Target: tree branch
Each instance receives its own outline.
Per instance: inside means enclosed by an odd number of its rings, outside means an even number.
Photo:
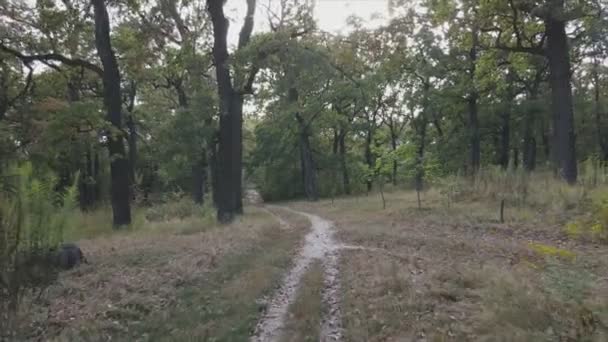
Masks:
[[[245,19],[239,35],[238,48],[242,48],[248,44],[250,40],[252,34],[254,23],[254,19],[256,3],[256,0],[247,0],[247,11]]]
[[[94,72],[100,76],[104,75],[103,74],[103,70],[98,66],[87,61],[80,59],[74,59],[66,57],[60,54],[55,53],[51,53],[35,55],[25,55],[22,53],[5,45],[4,43],[0,41],[0,50],[12,55],[17,58],[21,60],[25,64],[29,64],[35,61],[39,61],[46,64],[51,61],[56,61],[69,66],[76,67],[82,67]]]

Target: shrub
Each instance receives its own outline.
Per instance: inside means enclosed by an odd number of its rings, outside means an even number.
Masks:
[[[56,191],[57,180],[54,176],[47,174],[36,175],[31,165],[28,163],[10,168],[0,176],[0,331],[5,332],[11,331],[14,315],[17,311],[22,297],[28,290],[42,290],[55,275],[55,271],[46,263],[49,250],[59,245],[63,239],[63,230],[69,216],[76,208],[77,182],[64,191]]]

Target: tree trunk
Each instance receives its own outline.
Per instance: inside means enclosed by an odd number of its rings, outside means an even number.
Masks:
[[[309,138],[310,134],[308,128],[304,127],[307,125],[299,119],[300,126],[299,141],[302,176],[305,195],[308,200],[313,201],[318,200],[318,195],[316,173],[316,171],[312,152],[311,150]]]
[[[111,180],[111,201],[113,212],[113,221],[114,227],[120,227],[131,223],[130,192],[129,162],[127,158],[123,139],[122,118],[122,101],[120,83],[121,79],[117,62],[110,42],[110,24],[104,0],[91,0],[94,8],[95,34],[95,43],[99,57],[103,66],[104,103],[107,111],[107,119],[112,125],[115,132],[109,132],[107,144],[110,156]]]
[[[598,142],[599,152],[599,156],[602,162],[604,163],[608,162],[608,133],[605,132],[605,128],[602,119],[602,112],[600,98],[601,90],[600,88],[601,86],[598,72],[599,64],[597,60],[594,60],[594,72],[593,76],[594,82],[594,103],[595,119],[596,131]]]
[[[242,112],[243,100],[242,96],[233,93],[230,98],[228,114],[223,113],[220,117],[219,139],[218,150],[218,219],[222,222],[229,222],[233,220],[236,215],[242,214]]]
[[[398,168],[398,164],[397,160],[393,160],[392,164],[392,182],[393,186],[397,186],[398,181],[397,180]],[[391,127],[390,131],[391,141],[391,145],[393,153],[395,153],[397,149],[397,135],[394,131],[393,127]]]
[[[418,193],[423,190],[424,184],[424,157],[426,144],[427,118],[423,117],[420,124],[418,128],[418,132],[420,141],[419,141],[416,154],[416,165],[415,182],[416,190]]]
[[[135,194],[136,178],[136,162],[138,153],[137,152],[137,137],[136,126],[135,122],[132,111],[127,118],[126,125],[128,129],[128,150],[130,170],[129,174],[130,178],[131,186],[131,198],[134,198]]]
[[[500,144],[500,149],[499,164],[503,170],[508,168],[509,164],[510,142],[510,114],[509,110],[504,110],[501,116],[501,128],[500,139],[501,137]]]
[[[333,130],[334,136],[333,135],[332,151],[333,155],[337,155],[338,153],[339,137],[339,133],[338,128],[334,128]]]
[[[193,201],[197,204],[202,205],[204,202],[205,173],[205,163],[203,157],[193,164],[191,169],[192,171],[192,195]]]
[[[474,175],[477,173],[480,167],[481,152],[480,141],[480,132],[478,116],[477,94],[472,94],[468,100],[469,118],[470,140],[470,151],[471,171]]]
[[[349,174],[347,165],[346,154],[346,143],[345,145],[346,133],[347,133],[345,129],[341,129],[339,136],[339,149],[340,161],[342,172],[342,176],[344,193],[348,195],[351,194]]]
[[[418,145],[416,153],[415,187],[417,192],[419,207],[420,209],[420,193],[423,189],[424,185],[424,177],[425,173],[424,166],[424,158],[426,143],[426,139],[428,122],[427,113],[429,105],[429,96],[430,84],[428,79],[424,82],[423,105],[422,111],[419,116],[419,117],[415,119],[415,129],[418,134]]]
[[[547,124],[544,119],[543,121],[542,119],[541,125],[542,133],[541,137],[542,141],[544,155],[546,160],[549,161],[551,160],[552,152],[550,138],[551,134],[551,130],[548,126],[547,128]]]
[[[213,143],[209,146],[210,151],[209,155],[211,180],[212,194],[213,203],[216,208],[218,207],[219,199],[219,186],[218,181],[219,183],[218,176],[217,147],[215,142],[211,142]]]
[[[0,122],[4,119],[7,112],[9,108],[9,88],[8,90],[9,69],[4,60],[0,54]]]
[[[573,105],[571,83],[571,73],[568,40],[566,32],[566,22],[549,18],[545,22],[547,38],[547,56],[549,61],[550,77],[550,84],[552,96],[553,128],[553,163],[562,178],[570,184],[576,183],[577,177],[577,166],[575,146],[575,138],[573,112]],[[561,5],[563,8],[563,1]]]
[[[534,170],[536,166],[536,143],[534,131],[535,119],[537,114],[536,105],[537,97],[536,92],[531,92],[529,99],[531,103],[530,108],[527,108],[525,113],[524,120],[523,149],[523,162],[524,170],[529,172]]]
[[[526,171],[534,171],[536,167],[536,141],[532,133],[527,130],[524,137],[523,148],[523,166]]]
[[[128,147],[128,152],[130,168],[130,180],[131,184],[130,195],[132,199],[135,199],[136,191],[136,163],[138,154],[137,145],[137,132],[136,121],[134,115],[135,98],[136,98],[137,89],[135,81],[131,80],[129,83],[128,93],[128,97],[126,125],[128,130],[128,135],[127,139]]]
[[[217,165],[217,199],[218,221],[226,223],[232,221],[236,215],[242,214],[243,210],[242,203],[242,147],[243,95],[240,91],[236,91],[233,86],[229,66],[229,57],[227,41],[228,27],[228,20],[225,16],[223,8],[225,0],[207,0],[207,6],[213,26],[214,44],[212,50],[213,58],[216,70],[217,87],[220,100],[220,114]],[[247,15],[242,29],[239,36],[239,49],[247,45],[253,28],[253,19],[255,7],[255,0],[247,0]]]
[[[480,139],[480,132],[478,114],[478,94],[475,85],[475,78],[477,57],[478,39],[478,29],[474,26],[471,33],[472,37],[472,44],[469,52],[470,74],[470,84],[471,90],[467,99],[469,119],[470,141],[470,154],[471,170],[473,174],[476,174],[480,167],[481,154]]]
[[[500,159],[500,164],[503,170],[508,168],[509,164],[509,157],[511,146],[510,147],[511,113],[513,103],[512,103],[515,96],[513,88],[513,83],[515,82],[514,75],[514,71],[509,68],[507,78],[507,94],[504,109],[503,107],[501,118],[501,136]]]
[[[299,143],[302,179],[306,198],[311,201],[315,201],[318,200],[318,192],[315,165],[309,138],[311,134],[310,132],[309,123],[304,120],[298,111],[295,116],[298,123],[299,131]],[[290,88],[288,92],[288,101],[293,104],[297,103],[298,99],[298,93],[296,88]]]
[[[365,160],[368,167],[370,173],[373,170],[374,166],[374,162],[372,153],[371,148],[371,146],[373,138],[373,132],[372,128],[368,128],[366,135],[365,148],[364,155],[365,153]],[[373,183],[370,177],[368,177],[366,181],[367,190],[369,193],[372,189],[372,183]]]

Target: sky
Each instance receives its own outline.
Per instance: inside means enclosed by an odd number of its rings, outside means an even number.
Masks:
[[[320,30],[332,33],[348,32],[346,23],[349,16],[354,15],[358,16],[366,20],[366,26],[371,27],[377,26],[385,23],[388,19],[388,0],[315,0],[315,9],[314,16]],[[229,33],[229,41],[233,43],[238,42],[238,33],[242,24],[244,15],[246,8],[246,0],[229,0],[225,7],[227,15],[231,18],[231,23]],[[268,31],[268,13],[267,8],[279,3],[279,0],[257,0],[254,30],[256,32]],[[379,14],[383,19],[371,19]]]

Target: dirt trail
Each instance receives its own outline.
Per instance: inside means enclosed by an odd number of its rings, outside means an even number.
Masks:
[[[320,335],[320,341],[339,341],[341,337],[341,318],[339,304],[339,294],[340,290],[338,264],[339,245],[335,241],[333,237],[333,223],[323,219],[318,216],[298,211],[285,207],[275,207],[307,217],[311,222],[311,231],[306,235],[304,244],[297,256],[293,267],[284,278],[279,288],[267,304],[267,310],[261,321],[257,324],[255,335],[251,338],[251,342],[269,342],[276,341],[281,337],[289,306],[295,299],[302,277],[314,260],[320,260],[324,269],[324,284],[323,297],[324,305],[327,309],[322,320]]]

